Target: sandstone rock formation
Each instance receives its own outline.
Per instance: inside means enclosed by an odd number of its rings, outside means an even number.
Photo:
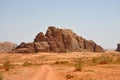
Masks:
[[[120,52],[120,42],[118,45],[117,43],[117,47],[118,48],[115,50]]]
[[[11,52],[14,48],[15,50],[15,48],[17,45],[13,43],[9,42],[1,42],[0,45],[0,52]]]
[[[96,44],[96,43],[91,40],[87,40],[76,34],[71,30],[69,29],[60,29],[53,26],[50,26],[50,28],[49,26],[45,35],[41,32],[36,36],[33,42],[29,43],[24,43],[24,42],[22,43],[18,46],[17,47],[15,50],[17,52],[27,53],[40,52],[64,52],[73,51],[71,52],[76,51],[84,51],[99,52],[104,52],[104,49],[100,46]]]

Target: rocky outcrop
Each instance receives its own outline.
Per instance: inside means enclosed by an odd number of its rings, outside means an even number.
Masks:
[[[115,50],[120,52],[120,42],[118,45],[117,43],[117,47],[118,48]]]
[[[0,46],[0,52],[11,52],[14,48],[15,50],[15,48],[17,45],[13,43],[9,42],[4,42],[2,43],[1,41]]]
[[[53,26],[50,26],[50,28],[49,26],[45,35],[41,32],[37,35],[32,43],[22,43],[18,46],[17,47],[15,50],[17,52],[29,53],[38,52],[64,52],[73,51],[71,52],[76,51],[84,51],[99,52],[104,52],[104,50],[101,46],[97,45],[94,41],[90,40],[87,40],[76,34],[71,30],[69,29],[60,29]]]
[[[46,42],[35,42],[27,43],[23,42],[18,46],[17,46],[15,50],[14,51],[14,52],[23,53],[28,53],[41,52],[49,52],[50,50],[49,44]]]
[[[41,31],[36,37],[34,40],[34,42],[38,42],[47,41],[47,38]]]

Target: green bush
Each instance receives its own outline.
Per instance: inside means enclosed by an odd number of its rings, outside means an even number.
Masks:
[[[26,62],[23,63],[23,66],[26,67],[33,65],[31,63],[26,61]]]
[[[3,67],[6,71],[10,71],[9,70],[11,67],[12,66],[9,60],[7,60],[3,63]]]

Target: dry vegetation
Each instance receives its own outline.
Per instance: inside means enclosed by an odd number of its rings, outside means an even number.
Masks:
[[[35,76],[37,70],[44,65],[48,65],[53,69],[54,69],[57,74],[58,77],[59,75],[60,80],[114,80],[120,80],[120,53],[112,51],[107,51],[109,52],[101,53],[84,52],[60,53],[47,53],[29,54],[25,54],[5,53],[1,53],[0,56],[0,80],[38,80],[38,79],[30,79],[31,76]],[[48,80],[50,79],[46,79],[44,80]],[[42,80],[40,78],[39,80]],[[33,74],[34,72],[35,74]]]

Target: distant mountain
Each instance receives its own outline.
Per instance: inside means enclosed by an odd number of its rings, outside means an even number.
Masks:
[[[51,27],[48,27],[46,34],[44,35],[42,32],[38,33],[33,42],[29,43],[22,42],[20,45],[18,45],[14,51],[14,52],[25,53],[29,53],[44,52],[70,52],[83,51],[98,52],[104,52],[104,50],[101,46],[97,45],[94,41],[90,40],[87,40],[83,38],[80,36],[79,36],[71,30],[69,29],[60,29],[53,26],[49,26]]]
[[[0,52],[10,52],[14,49],[16,49],[14,48],[18,45],[10,42],[0,42]]]

